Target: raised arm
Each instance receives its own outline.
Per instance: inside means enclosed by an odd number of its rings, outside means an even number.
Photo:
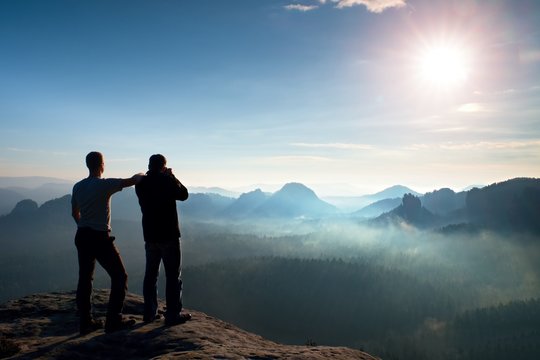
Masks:
[[[77,224],[79,223],[80,219],[80,210],[76,204],[72,204],[72,216],[76,223]]]
[[[187,188],[178,180],[176,178],[178,187],[176,190],[175,195],[176,200],[178,200],[182,201],[187,200],[189,195],[188,192]]]
[[[168,175],[174,180],[175,184],[173,191],[175,200],[179,200],[182,201],[187,200],[189,195],[188,192],[187,188],[177,179],[173,173],[171,168],[169,168],[164,172]]]

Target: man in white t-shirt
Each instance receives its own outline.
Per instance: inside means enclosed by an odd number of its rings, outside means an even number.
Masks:
[[[98,152],[90,152],[86,157],[86,164],[89,170],[89,176],[74,185],[72,195],[72,215],[77,225],[77,231],[75,241],[78,253],[79,273],[76,300],[80,318],[80,330],[81,336],[102,327],[101,322],[94,320],[91,313],[91,302],[92,284],[96,259],[107,272],[111,278],[111,289],[105,326],[105,331],[109,333],[131,327],[136,323],[132,320],[122,320],[122,313],[123,305],[127,289],[127,275],[120,255],[110,235],[111,196],[122,189],[136,184],[142,179],[143,175],[137,174],[130,178],[101,178],[104,171],[104,159],[102,154]]]

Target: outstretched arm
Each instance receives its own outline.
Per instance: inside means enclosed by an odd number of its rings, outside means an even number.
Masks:
[[[121,187],[123,188],[132,186],[137,184],[141,181],[144,176],[142,173],[141,173],[133,175],[131,178],[122,179],[121,183]]]

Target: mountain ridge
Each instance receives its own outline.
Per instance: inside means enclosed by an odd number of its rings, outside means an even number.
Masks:
[[[533,225],[540,215],[540,208],[533,199],[540,199],[540,179],[532,178],[514,178],[484,187],[457,193],[447,187],[419,196],[414,193],[405,194],[419,199],[423,214],[421,222],[423,227],[445,226],[471,222],[478,225],[496,228],[518,229],[522,228],[540,232],[540,225]],[[242,194],[238,199],[222,196],[214,193],[206,194],[193,193],[187,201],[177,203],[182,217],[210,221],[282,219],[301,220],[330,218],[334,216],[357,218],[373,218],[380,217],[382,213],[391,213],[399,218],[407,218],[411,213],[395,209],[402,205],[398,198],[390,198],[377,201],[357,211],[348,214],[341,212],[334,206],[320,199],[313,190],[300,183],[288,183],[275,193],[268,194],[258,190]],[[128,188],[113,197],[112,219],[141,221],[140,210],[133,189]],[[69,205],[69,195],[55,199],[63,204],[55,204],[55,200],[48,200],[40,206],[30,205],[33,200],[23,200],[14,206],[12,213],[0,216],[0,224],[8,219],[38,210],[37,213],[46,215],[49,206],[53,211]],[[69,209],[65,209],[62,218],[58,215],[53,219],[63,221],[69,217]],[[413,223],[421,218],[414,216],[408,219]],[[405,187],[394,187],[394,190],[405,191]]]
[[[421,198],[412,194],[405,194],[400,205],[394,209],[371,220],[372,224],[385,225],[402,221],[423,228],[434,228],[439,227],[445,231],[451,231],[463,229],[488,229],[506,232],[516,231],[540,234],[540,224],[538,220],[540,216],[540,179],[534,178],[514,178],[481,188],[474,188],[466,192],[456,193],[449,189],[445,188],[427,194]]]
[[[404,194],[410,193],[418,196],[423,195],[403,185],[394,185],[372,194],[353,196],[336,196],[324,197],[325,200],[346,212],[355,212],[360,211],[368,206],[373,204],[379,201],[389,199],[402,198]]]

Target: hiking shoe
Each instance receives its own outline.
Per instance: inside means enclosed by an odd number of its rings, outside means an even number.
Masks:
[[[159,314],[155,314],[157,315],[149,316],[145,315],[143,318],[143,322],[146,323],[150,323],[157,320],[159,320],[163,317]]]
[[[103,321],[99,320],[91,319],[90,320],[82,321],[80,323],[80,335],[86,335],[92,332],[103,328]]]
[[[119,321],[109,322],[108,321],[105,325],[105,333],[110,333],[123,330],[131,329],[136,324],[135,320],[131,319],[125,320],[123,319]]]
[[[165,321],[165,325],[168,326],[172,326],[182,324],[192,319],[192,315],[188,313],[183,313],[175,316],[171,318],[166,318]]]

